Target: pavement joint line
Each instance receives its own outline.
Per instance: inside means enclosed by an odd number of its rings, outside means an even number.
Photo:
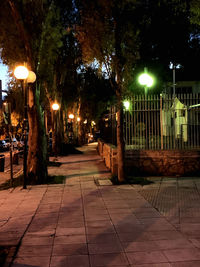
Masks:
[[[53,253],[54,245],[54,244],[56,233],[56,231],[58,224],[60,213],[62,203],[64,191],[65,191],[66,184],[64,184],[64,186],[62,188],[62,197],[60,203],[58,215],[57,220],[55,232],[53,236],[53,240],[51,252],[50,256],[49,265],[50,267],[51,263]],[[47,189],[49,188],[48,186]]]
[[[89,252],[89,245],[88,238],[86,230],[87,230],[86,227],[86,219],[84,205],[84,200],[82,187],[82,183],[80,182],[81,198],[81,199],[83,210],[84,226],[85,230],[86,240],[87,251]],[[89,266],[92,266],[91,260],[88,253],[88,256]],[[93,178],[95,184],[95,180],[93,176]],[[99,190],[97,186],[98,192]]]

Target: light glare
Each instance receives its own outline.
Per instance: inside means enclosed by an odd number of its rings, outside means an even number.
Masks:
[[[146,73],[144,73],[140,75],[138,80],[141,85],[146,85],[147,87],[151,87],[153,84],[153,78],[149,75]]]
[[[69,114],[69,119],[74,119],[74,115],[73,114]]]
[[[130,102],[128,101],[124,101],[123,103],[126,110],[129,110],[130,106]]]
[[[15,68],[14,72],[14,76],[18,79],[22,80],[27,79],[27,78],[29,74],[29,73],[28,69],[24,66],[19,66]]]
[[[53,111],[54,110],[58,110],[60,106],[58,105],[60,104],[54,103],[52,106]]]

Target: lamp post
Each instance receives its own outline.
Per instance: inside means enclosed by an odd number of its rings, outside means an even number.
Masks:
[[[4,104],[4,110],[3,114],[4,116],[4,120],[5,124],[7,124],[8,128],[9,138],[10,146],[9,144],[10,158],[10,172],[11,184],[13,187],[13,158],[12,154],[13,150],[13,144],[11,128],[11,103],[6,102],[2,103]]]
[[[171,68],[173,72],[173,97],[175,100],[176,86],[176,73],[175,75],[176,69],[180,69],[181,67],[181,65],[179,64],[174,63],[170,62],[169,66],[170,70]]]
[[[57,157],[58,148],[57,147],[58,143],[57,145],[57,138],[58,140],[57,133],[57,112],[60,108],[59,104],[56,102],[55,101],[52,105],[53,115],[52,136],[52,148],[55,155]]]
[[[23,172],[23,177],[24,175],[23,184],[23,189],[26,189],[27,187],[27,143],[28,125],[28,113],[27,94],[27,88],[25,82],[26,82],[29,84],[35,82],[36,78],[36,76],[34,72],[30,71],[24,66],[19,66],[15,68],[14,72],[14,76],[21,82],[22,90],[24,93],[24,126],[23,124],[24,130],[24,153]]]
[[[74,127],[73,123],[74,117],[75,117],[73,113],[70,113],[68,116],[68,134],[69,142],[72,143],[74,142]]]
[[[148,74],[147,72],[147,68],[144,68],[144,73],[140,74],[138,80],[140,84],[140,85],[144,85],[145,92],[145,96],[147,93],[147,89],[153,86],[154,81],[153,77]]]

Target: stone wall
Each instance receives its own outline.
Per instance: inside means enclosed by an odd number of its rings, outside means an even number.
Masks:
[[[105,143],[100,139],[98,139],[98,151],[100,155],[103,159],[105,163],[106,167],[108,167],[111,171],[112,174],[117,175],[117,149],[114,145]]]
[[[196,176],[200,176],[200,151],[178,150],[127,150],[125,154],[125,170],[127,174],[147,176],[147,175],[162,176],[190,176],[194,175]],[[107,167],[111,170],[112,174],[117,175],[117,149],[114,145],[104,143],[100,138],[98,141],[98,150],[100,154],[104,160]]]
[[[195,151],[173,150],[161,150],[157,151],[151,150],[131,151],[126,151],[126,167],[128,173],[133,173],[137,175],[150,175],[173,176],[190,176],[194,175],[196,176],[200,176],[200,151]]]

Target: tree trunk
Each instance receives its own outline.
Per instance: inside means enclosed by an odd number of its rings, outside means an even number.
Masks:
[[[62,153],[62,146],[64,142],[64,128],[63,113],[62,108],[61,106],[59,110],[52,110],[52,151],[55,156]]]
[[[121,95],[118,95],[118,99],[117,120],[117,147],[118,165],[118,181],[121,182],[119,183],[124,182],[125,178],[124,169],[124,152],[125,148],[123,132],[123,106],[122,99]]]
[[[114,14],[115,20],[114,18],[115,28],[115,65],[116,81],[116,85],[117,107],[117,144],[118,166],[118,181],[120,182],[124,182],[125,178],[124,167],[124,155],[125,149],[123,130],[123,104],[122,99],[123,89],[123,78],[122,74],[124,66],[123,63],[123,58],[121,46],[122,42],[121,35],[121,21],[120,10],[116,9]]]
[[[35,85],[29,85],[29,108],[28,112],[29,122],[29,130],[28,147],[29,145],[27,166],[28,178],[29,182],[36,184],[45,183],[47,179],[47,143],[46,132],[44,122],[44,112],[43,112],[39,102],[40,90],[39,86],[34,90]]]

